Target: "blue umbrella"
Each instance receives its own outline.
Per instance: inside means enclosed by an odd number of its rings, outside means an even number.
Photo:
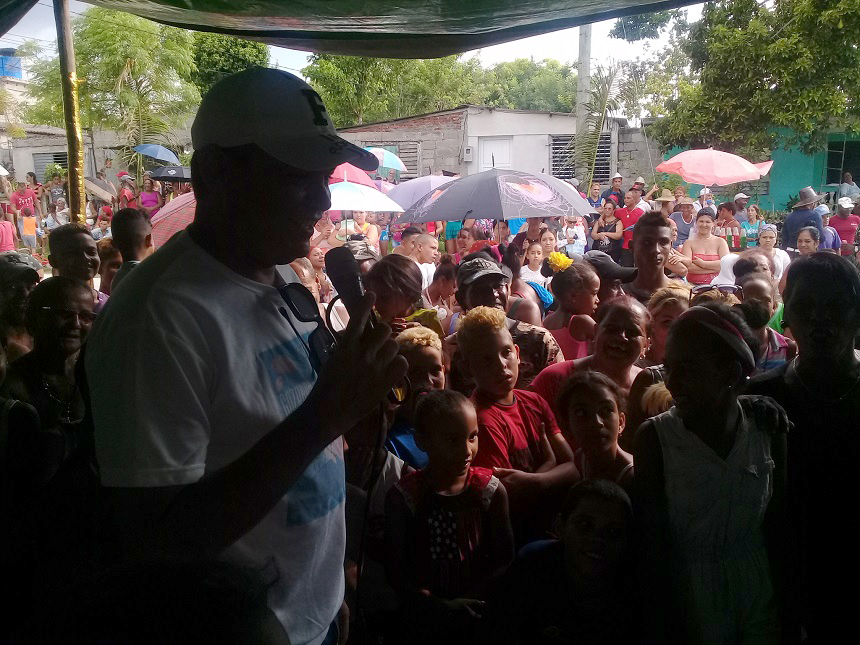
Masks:
[[[155,144],[143,144],[134,147],[133,149],[140,154],[157,160],[171,163],[178,166],[181,165],[177,156],[170,150],[163,146]]]
[[[376,147],[366,147],[365,149],[376,157],[379,162],[380,167],[392,169],[402,172],[406,172],[407,170],[406,166],[400,158],[392,152],[382,148]]]

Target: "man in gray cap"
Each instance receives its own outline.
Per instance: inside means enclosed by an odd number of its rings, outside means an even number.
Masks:
[[[823,223],[820,215],[813,210],[822,197],[810,185],[800,190],[798,200],[793,206],[793,210],[785,219],[782,231],[782,240],[780,245],[781,249],[795,251],[797,247],[797,235],[802,228],[812,226],[819,230],[819,239],[824,237]]]
[[[507,311],[509,288],[511,277],[509,270],[493,261],[484,252],[460,264],[457,274],[457,299],[465,312],[479,306],[485,306]],[[554,363],[563,361],[564,357],[551,332],[543,328],[507,317],[507,324],[515,345],[520,349],[520,368],[516,388],[526,389],[541,370]],[[472,394],[473,384],[464,371],[457,351],[456,332],[445,339],[443,347],[452,367],[448,386],[468,395]]]
[[[319,95],[300,78],[280,70],[253,68],[220,80],[203,99],[191,130],[194,153],[192,163],[197,207],[194,222],[129,274],[92,329],[85,357],[95,429],[95,446],[113,540],[123,561],[171,557],[201,559],[218,557],[247,564],[268,582],[268,603],[293,644],[325,645],[346,639],[347,613],[344,602],[345,492],[342,434],[377,408],[394,385],[402,380],[407,368],[386,325],[367,327],[373,296],[363,298],[333,355],[314,340],[320,324],[316,302],[287,264],[307,254],[314,225],[330,207],[329,176],[336,166],[347,161],[367,171],[378,166],[374,156],[339,137]],[[243,177],[244,191],[237,210],[233,186],[224,177]]]

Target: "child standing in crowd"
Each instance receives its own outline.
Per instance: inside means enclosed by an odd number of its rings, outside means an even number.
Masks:
[[[122,256],[123,262],[113,279],[112,290],[116,289],[119,285],[138,264],[154,252],[154,246],[152,240],[152,227],[149,216],[145,211],[131,208],[118,211],[112,220],[113,239]]]
[[[24,207],[21,212],[21,240],[26,248],[30,249],[32,253],[36,251],[37,245],[37,240],[42,237],[42,231],[37,218],[34,214],[32,208],[28,207]]]
[[[560,237],[560,248],[564,249],[568,254],[572,253],[581,255],[585,253],[588,241],[586,235],[586,231],[588,224],[584,218],[577,215],[565,217],[563,226]]]
[[[786,467],[786,436],[744,411],[738,400],[738,389],[755,368],[758,341],[740,314],[717,302],[690,308],[676,322],[669,335],[665,363],[675,408],[647,421],[637,433],[635,446],[637,515],[643,533],[642,574],[652,592],[647,614],[655,642],[719,643],[778,642],[780,630],[775,579],[779,574],[787,528],[783,526]]]
[[[100,265],[100,261],[96,242],[85,225],[78,223],[73,223],[57,227],[50,235],[50,249],[49,262],[56,271],[57,275],[69,277],[90,286],[93,279],[98,272]],[[108,296],[91,288],[94,300],[93,312],[98,314],[107,302]]]
[[[445,388],[445,372],[443,364],[441,340],[435,332],[423,326],[409,328],[399,334],[395,339],[399,346],[398,353],[407,359],[409,366],[407,375],[410,385],[409,397],[397,408],[394,424],[389,430],[385,448],[414,468],[424,468],[427,464],[427,455],[417,444],[415,434],[416,409],[419,398],[427,393]]]
[[[540,271],[544,256],[541,244],[538,242],[530,242],[527,248],[525,259],[527,263],[520,269],[520,278],[526,282],[534,282],[546,288],[547,283],[547,279]]]
[[[484,642],[496,645],[556,645],[563,643],[615,644],[640,642],[639,604],[636,599],[632,561],[634,537],[634,524],[631,502],[626,493],[614,483],[603,480],[590,480],[577,483],[567,495],[556,522],[557,539],[536,542],[523,549],[493,596],[493,613],[489,622],[490,633]]]
[[[573,375],[562,387],[558,397],[559,422],[569,444],[576,447],[574,462],[583,479],[602,479],[612,481],[627,490],[633,485],[633,457],[618,446],[618,439],[625,427],[625,395],[615,381],[598,372],[584,371]]]
[[[479,305],[464,316],[458,334],[458,348],[464,357],[466,368],[475,381],[475,401],[477,409],[481,444],[474,464],[484,467],[492,467],[509,490],[516,527],[521,535],[523,520],[529,519],[529,529],[539,531],[541,511],[547,512],[547,522],[552,517],[548,510],[561,500],[556,498],[579,478],[572,463],[573,453],[561,434],[548,404],[533,392],[515,389],[519,369],[519,351],[506,327],[504,311]]]
[[[566,359],[571,360],[587,356],[589,342],[593,337],[596,325],[592,317],[600,302],[598,295],[600,280],[596,272],[588,262],[575,262],[553,275],[552,288],[558,307],[556,311],[549,314],[543,321],[543,327],[550,331],[558,343]]]
[[[386,545],[388,578],[404,600],[404,628],[410,631],[409,642],[474,642],[477,620],[483,612],[484,604],[481,600],[488,582],[503,572],[513,558],[513,542],[505,488],[490,470],[472,465],[479,448],[478,421],[474,405],[463,395],[448,390],[439,390],[427,394],[419,400],[416,418],[416,439],[427,454],[428,462],[424,469],[405,475],[388,494],[386,501]]]

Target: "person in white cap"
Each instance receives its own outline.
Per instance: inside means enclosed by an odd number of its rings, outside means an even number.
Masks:
[[[392,387],[402,380],[407,368],[386,325],[366,326],[374,298],[366,295],[330,358],[313,334],[324,335],[316,303],[288,263],[307,254],[314,224],[330,206],[328,179],[334,167],[347,161],[367,171],[378,167],[375,157],[338,136],[320,96],[302,80],[281,70],[253,68],[223,79],[203,98],[191,130],[194,149],[192,168],[197,205],[194,222],[136,268],[114,295],[93,329],[85,359],[95,430],[95,449],[109,514],[110,534],[123,561],[172,557],[199,559],[217,557],[247,564],[266,579],[269,605],[293,644],[320,645],[347,639],[344,597],[345,487],[342,434],[378,407]],[[224,177],[243,178],[244,196],[236,205],[233,184]]]
[[[616,172],[612,177],[610,187],[601,194],[601,198],[604,202],[612,196],[614,195],[614,199],[616,202],[618,208],[623,204],[624,194],[621,189],[623,178],[621,174]]]
[[[705,187],[700,190],[698,200],[698,205],[694,207],[696,211],[700,210],[703,208],[710,208],[716,218],[716,204],[713,198],[713,194],[709,187]]]
[[[741,191],[735,195],[733,199],[736,208],[735,219],[740,223],[748,222],[749,219],[747,211],[747,205],[750,199],[750,197]]]
[[[838,209],[835,217],[831,218],[830,222],[830,226],[836,230],[841,240],[841,248],[840,253],[844,256],[849,256],[853,254],[858,227],[860,227],[860,216],[854,215],[852,212],[854,208],[854,203],[852,199],[848,197],[840,197],[837,203]]]

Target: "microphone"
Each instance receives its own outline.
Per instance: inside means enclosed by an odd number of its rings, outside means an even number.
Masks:
[[[351,316],[355,315],[356,309],[364,295],[365,291],[358,263],[351,251],[345,247],[338,247],[329,250],[325,256],[325,264],[326,272],[334,288]],[[371,314],[371,326],[376,322],[375,315]]]
[[[350,316],[354,315],[365,293],[362,277],[357,261],[350,250],[345,247],[338,247],[329,250],[325,256],[325,264],[326,272],[339,297],[343,302]],[[388,397],[390,402],[396,404],[402,403],[408,398],[411,388],[408,379],[404,377],[404,382],[392,388]],[[379,323],[375,311],[371,311],[367,324],[370,329]],[[334,303],[333,299],[329,307]]]

